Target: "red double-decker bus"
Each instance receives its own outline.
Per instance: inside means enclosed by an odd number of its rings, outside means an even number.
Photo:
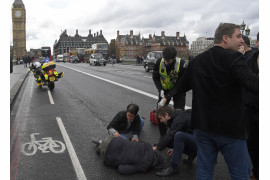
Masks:
[[[45,57],[45,60],[48,61],[52,61],[51,52],[51,48],[49,47],[41,47],[41,57]]]

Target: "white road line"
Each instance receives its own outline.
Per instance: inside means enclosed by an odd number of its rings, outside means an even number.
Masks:
[[[77,156],[72,144],[67,133],[62,121],[60,117],[56,117],[57,122],[59,126],[61,132],[66,145],[68,151],[74,168],[77,176],[78,180],[86,180],[86,178],[83,170]]]
[[[89,76],[91,76],[98,79],[105,81],[118,86],[125,88],[138,93],[142,94],[155,99],[158,99],[158,96],[142,91],[128,86],[122,84],[106,79],[103,78],[98,76],[87,73],[73,68],[62,65],[59,65],[67,68],[68,68],[81,73],[85,74]],[[186,109],[190,109],[192,107],[186,106],[185,107]],[[173,105],[173,103],[171,100],[170,104]]]
[[[152,78],[152,76],[143,76],[147,78]]]
[[[54,104],[54,101],[51,94],[50,90],[48,90],[48,94],[49,98],[51,104]]]

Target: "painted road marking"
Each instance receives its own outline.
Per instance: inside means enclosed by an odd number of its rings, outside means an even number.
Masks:
[[[152,78],[152,76],[143,76],[147,78]]]
[[[108,82],[115,85],[125,88],[130,90],[144,95],[155,99],[158,99],[158,96],[142,91],[138,89],[127,86],[120,83],[119,83],[106,79],[103,78],[92,74],[81,71],[73,68],[61,65],[58,66],[62,66],[73,70],[87,75],[102,80],[106,82]],[[184,107],[187,109],[191,109],[191,107],[187,106]],[[173,105],[173,103],[171,100],[170,104]]]
[[[75,170],[78,180],[86,180],[86,178],[83,170],[77,156],[72,144],[67,133],[62,121],[60,117],[56,117],[57,122],[61,132],[66,145],[68,151],[71,159],[72,161],[73,166]]]
[[[49,153],[51,150],[51,152],[56,153],[63,153],[65,150],[65,146],[61,141],[53,140],[52,141],[52,137],[41,138],[43,139],[38,141],[35,139],[35,135],[39,135],[39,133],[32,133],[31,135],[30,133],[31,141],[31,142],[26,143],[22,145],[22,150],[21,150],[23,154],[29,156],[34,155],[37,151],[37,149],[41,150],[43,154],[44,153]],[[48,148],[50,151],[47,150]]]
[[[48,90],[48,94],[49,98],[51,104],[54,104],[54,101],[51,94],[50,90]]]

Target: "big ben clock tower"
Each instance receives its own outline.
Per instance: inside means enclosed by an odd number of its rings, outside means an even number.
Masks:
[[[13,37],[13,46],[15,46],[15,50],[16,58],[18,58],[22,59],[24,55],[28,54],[27,53],[26,48],[26,25],[25,27],[26,19],[26,13],[24,5],[22,1],[23,0],[15,0],[12,7],[12,11]]]

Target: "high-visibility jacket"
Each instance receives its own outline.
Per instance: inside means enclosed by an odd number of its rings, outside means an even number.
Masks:
[[[162,58],[162,60],[160,62],[160,66],[159,71],[161,84],[163,89],[166,90],[170,89],[175,85],[178,78],[178,74],[180,69],[180,64],[181,58],[176,58],[176,63],[175,61],[174,69],[171,70],[171,72],[167,73],[166,68],[164,61],[164,58]]]

